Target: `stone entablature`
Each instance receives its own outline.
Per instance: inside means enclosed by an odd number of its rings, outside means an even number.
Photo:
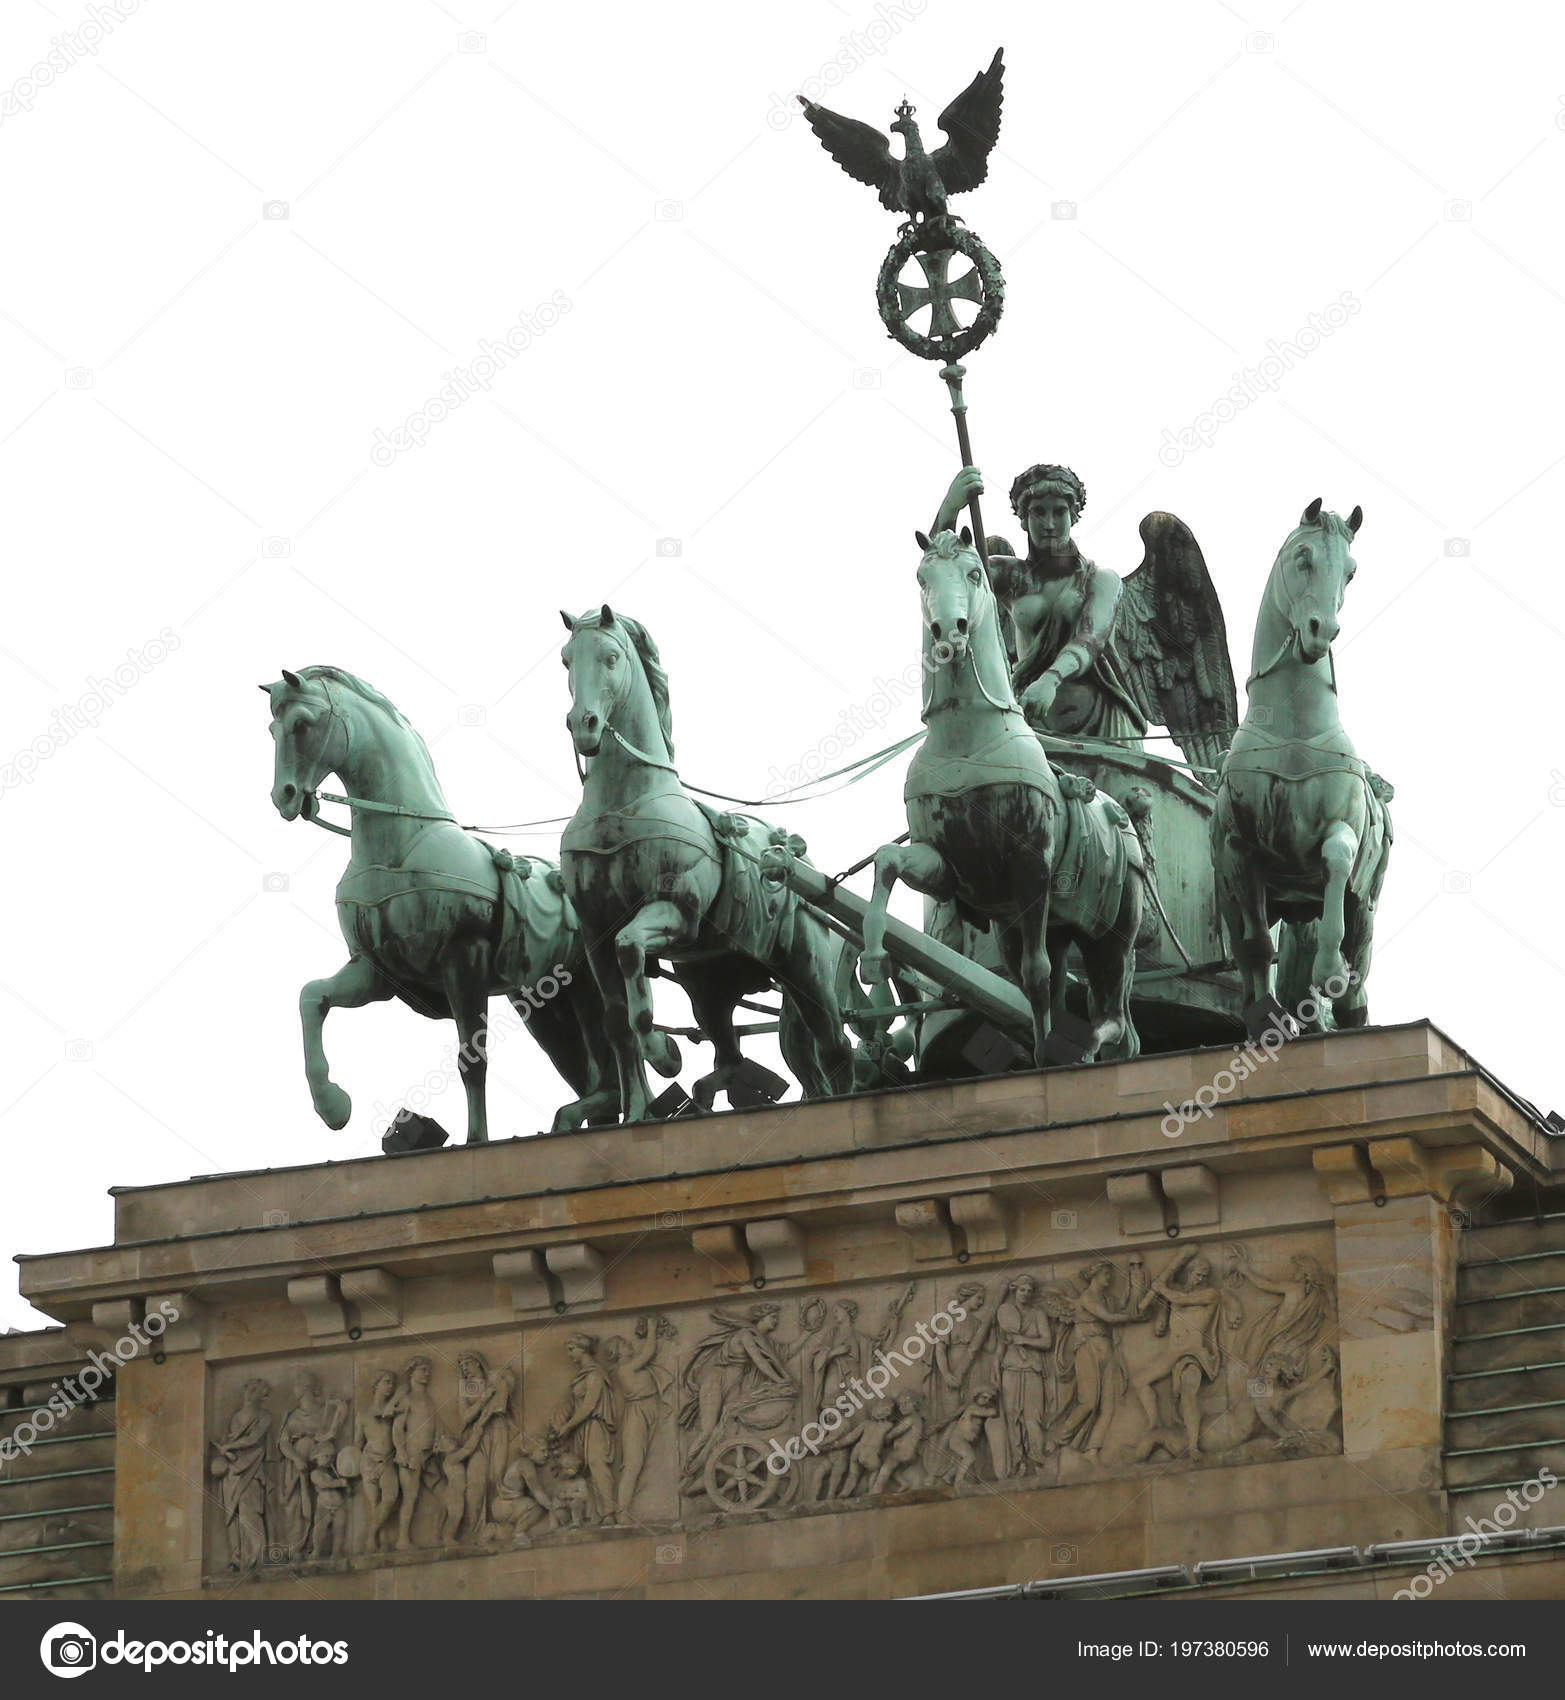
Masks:
[[[120,1375],[119,1586],[130,1593],[195,1592],[205,1577],[285,1594],[301,1567],[327,1592],[755,1592],[918,1592],[1017,1579],[1068,1563],[1093,1570],[1213,1555],[1197,1531],[1213,1516],[1262,1520],[1248,1551],[1318,1545],[1346,1517],[1355,1541],[1442,1533],[1441,1390],[1453,1268],[1451,1203],[1549,1170],[1549,1136],[1442,1034],[1424,1024],[1298,1042],[1168,1137],[1168,1107],[1192,1099],[1228,1055],[1203,1052],[372,1161],[226,1176],[117,1194],[117,1245],[23,1261],[27,1295],[67,1322],[164,1305],[178,1313],[157,1351]]]

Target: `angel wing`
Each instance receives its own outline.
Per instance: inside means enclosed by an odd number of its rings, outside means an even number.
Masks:
[[[1003,98],[1003,49],[999,49],[987,70],[979,72],[968,86],[941,113],[937,123],[949,140],[930,156],[948,195],[974,189],[986,179],[988,158],[998,138]]]
[[[1145,551],[1141,567],[1125,578],[1115,637],[1131,691],[1149,721],[1167,726],[1192,766],[1215,771],[1219,767],[1238,723],[1237,693],[1221,606],[1200,549],[1188,526],[1171,514],[1157,511],[1144,517],[1140,529]]]
[[[876,189],[883,206],[892,211],[904,210],[900,204],[900,163],[891,153],[890,138],[869,124],[834,112],[801,97],[800,102],[809,124],[830,155],[849,176]]]

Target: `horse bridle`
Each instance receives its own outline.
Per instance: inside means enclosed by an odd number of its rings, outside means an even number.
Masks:
[[[677,769],[671,762],[655,758],[626,739],[605,714],[604,719],[604,731],[613,738],[627,754],[644,765],[679,776]],[[618,629],[613,626],[605,626],[600,623],[590,629],[611,637],[620,653],[629,664],[641,665],[640,653],[624,641]],[[584,784],[587,776],[584,760],[573,744],[573,755],[579,778]]]
[[[352,831],[325,820],[319,813],[319,804],[323,801],[343,805],[354,811],[396,816],[428,822],[455,822],[455,816],[412,809],[406,806],[301,787],[301,814],[314,824],[337,835],[351,837]],[[338,706],[330,679],[321,674],[314,682],[320,683],[325,696],[327,724],[340,724],[344,740],[344,766],[351,753],[351,722]]]
[[[1002,712],[1020,711],[1020,706],[1013,697],[1009,703],[997,701],[990,693],[977,663],[975,646],[970,640],[966,646],[965,657],[971,667],[974,680],[981,694],[990,707]],[[985,575],[985,586],[988,590],[991,610],[997,609],[997,601]],[[930,711],[926,709],[920,717],[927,723]],[[925,630],[929,630],[929,622],[925,620]],[[937,643],[945,641],[935,637]],[[966,579],[967,575],[965,571],[962,576]]]
[[[1253,684],[1274,672],[1290,654],[1298,651],[1299,641],[1298,625],[1289,606],[1279,606],[1278,611],[1289,629],[1279,649],[1267,664],[1250,675],[1246,681],[1246,691]],[[1325,658],[1328,664],[1329,686],[1334,695],[1337,690],[1334,655],[1329,645]],[[1278,599],[1275,591],[1269,584],[1267,599],[1276,605]]]

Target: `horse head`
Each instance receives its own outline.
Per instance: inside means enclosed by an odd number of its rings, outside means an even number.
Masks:
[[[1333,512],[1323,512],[1321,498],[1314,499],[1305,510],[1298,525],[1285,542],[1274,564],[1268,593],[1287,624],[1291,643],[1305,662],[1313,664],[1324,657],[1339,634],[1338,612],[1356,566],[1349,549],[1364,517],[1359,506],[1345,520]]]
[[[654,643],[639,622],[615,613],[608,603],[576,618],[561,610],[561,617],[570,635],[560,654],[568,673],[572,704],[565,720],[576,752],[581,758],[599,755],[606,732],[621,721],[624,711],[640,692],[650,696],[650,707],[656,717],[668,754],[672,756],[671,722],[669,718],[667,682]]]
[[[258,687],[268,694],[272,710],[271,731],[275,748],[272,801],[283,819],[290,821],[300,816],[328,773],[337,771],[347,752],[346,725],[333,703],[325,680],[312,676],[309,680],[285,668],[278,682]]]
[[[933,642],[931,659],[936,666],[960,663],[966,656],[972,631],[992,600],[986,576],[969,528],[964,527],[959,535],[949,530],[940,532],[933,540],[920,531],[914,534],[923,553],[917,572],[925,626]]]

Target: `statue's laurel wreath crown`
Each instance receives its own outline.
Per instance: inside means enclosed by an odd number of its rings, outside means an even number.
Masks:
[[[1071,506],[1073,522],[1080,519],[1086,504],[1086,491],[1082,480],[1067,466],[1039,463],[1028,468],[1018,475],[1011,487],[1010,500],[1013,511],[1025,521],[1027,508],[1032,498],[1049,485],[1064,493]]]

